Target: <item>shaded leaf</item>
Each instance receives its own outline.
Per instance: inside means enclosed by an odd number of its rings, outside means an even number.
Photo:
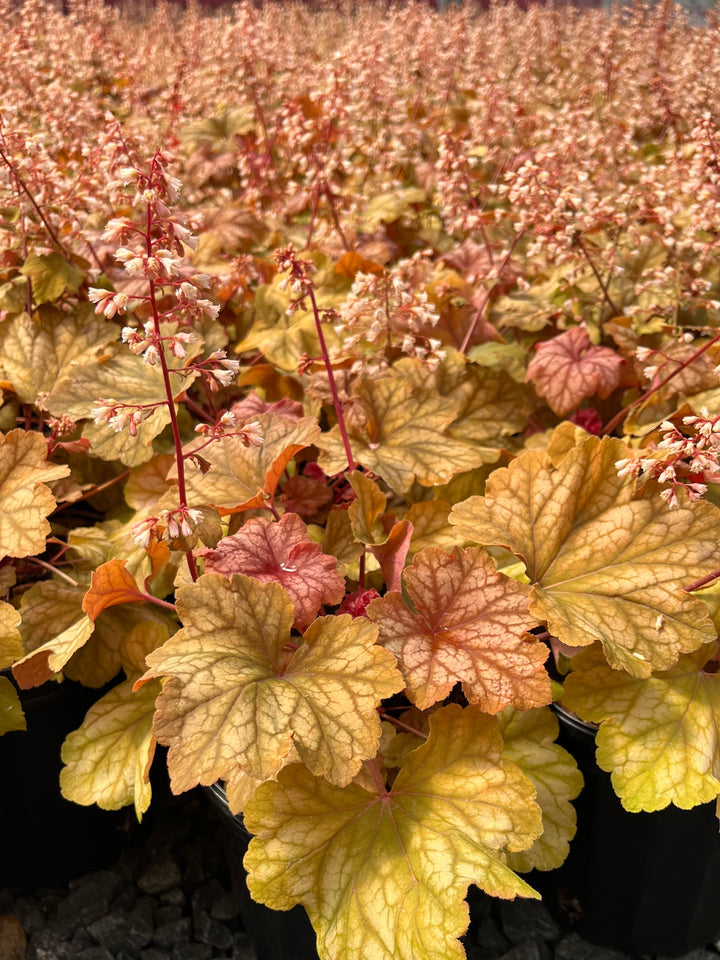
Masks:
[[[32,283],[33,298],[36,305],[51,302],[58,299],[65,291],[76,292],[84,280],[84,274],[77,266],[58,253],[53,252],[49,254],[32,254],[28,256],[20,270],[23,275],[30,278]]]
[[[24,652],[21,634],[18,628],[22,615],[10,604],[0,600],[0,670],[4,670],[11,666],[13,662],[21,658]]]
[[[47,447],[43,435],[17,429],[5,434],[0,445],[0,557],[7,556],[19,558],[40,553],[45,549],[46,538],[50,532],[50,525],[45,518],[55,509],[56,501],[47,483],[68,476],[70,471],[67,466],[49,463],[47,459]]]
[[[0,735],[13,731],[21,731],[26,729],[26,722],[17,692],[11,681],[6,677],[0,675]]]
[[[471,882],[497,897],[536,896],[533,890],[503,864],[503,850],[528,848],[541,829],[539,811],[534,802],[532,786],[514,765],[503,761],[496,721],[473,709],[451,705],[431,716],[429,741],[412,753],[385,798],[356,784],[340,789],[312,776],[299,764],[282,770],[277,782],[262,785],[245,807],[245,823],[255,836],[245,857],[250,895],[272,908],[286,910],[302,902],[316,930],[320,960],[362,957],[366,960],[417,960],[418,955],[439,960],[461,960],[465,953],[457,940],[467,929],[469,916],[464,897]]]
[[[379,642],[396,655],[405,680],[408,696],[421,710],[446,697],[457,681],[462,682],[466,698],[487,713],[497,713],[509,704],[525,709],[546,704],[551,700],[549,679],[544,669],[548,649],[526,633],[536,622],[528,613],[527,588],[497,572],[489,555],[479,548],[455,549],[449,555],[438,548],[428,548],[417,555],[405,572],[405,586],[417,612],[410,610],[399,592],[391,592],[368,606],[368,615],[379,627]]]
[[[603,398],[607,397],[619,386],[624,359],[614,351],[605,347],[592,345],[586,329],[582,327],[573,327],[550,340],[537,344],[536,351],[527,368],[526,380],[534,382],[537,393],[546,399],[552,410],[559,416],[563,416],[576,409],[584,398],[598,395]]]
[[[313,772],[341,785],[350,781],[365,758],[375,754],[381,727],[375,708],[383,698],[401,689],[402,683],[391,655],[375,644],[377,630],[365,619],[346,616],[321,618],[309,626],[298,649],[287,649],[294,612],[290,598],[280,585],[237,575],[230,581],[212,572],[177,590],[177,606],[184,628],[147,658],[149,669],[142,679],[166,675],[171,677],[159,698],[154,727],[158,741],[170,747],[168,762],[174,791],[180,792],[199,783],[209,784],[232,773],[238,767],[259,780],[275,777],[283,766],[298,756]]]

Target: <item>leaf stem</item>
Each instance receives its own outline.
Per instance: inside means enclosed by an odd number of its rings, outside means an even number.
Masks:
[[[75,587],[79,587],[79,582],[62,571],[37,557],[27,557],[26,559],[30,562],[37,564],[55,575],[59,576],[71,585]]]
[[[599,273],[586,248],[579,234],[575,239],[575,243],[582,252],[592,271],[602,291],[605,301],[616,316],[620,315],[622,312],[613,301],[609,293],[608,287]]]
[[[384,779],[375,760],[375,759],[366,761],[368,769],[381,797],[387,796],[388,792]]]
[[[394,717],[381,707],[378,711],[382,719],[386,720],[405,732],[415,735],[424,740],[428,740],[428,734],[424,733]]]
[[[720,568],[711,573],[702,578],[701,578],[690,585],[683,588],[686,592],[693,592],[720,578]]]
[[[146,601],[160,607],[176,612],[176,606],[174,603],[157,598],[146,592],[143,597]]]
[[[338,391],[326,343],[322,329],[322,325],[317,304],[312,286],[308,286],[308,293],[312,306],[316,329],[327,374],[338,424],[348,462],[348,470],[353,471],[356,467],[351,450]]]
[[[476,310],[472,320],[466,332],[460,347],[460,352],[464,354],[470,342],[491,295],[492,291],[492,287],[486,291],[485,295]],[[496,271],[494,279],[498,280],[511,257],[519,241],[525,232],[523,228],[515,237],[508,251]]]

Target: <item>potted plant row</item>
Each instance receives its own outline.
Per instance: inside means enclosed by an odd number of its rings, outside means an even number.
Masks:
[[[259,92],[254,109],[232,119],[248,208],[234,211],[236,230],[202,215],[203,194],[183,199],[176,155],[108,116],[102,137],[110,207],[94,217],[84,254],[58,234],[7,148],[2,151],[17,202],[8,213],[10,244],[2,262],[0,380],[0,731],[14,737],[24,724],[17,689],[32,690],[65,678],[100,692],[81,724],[64,739],[62,795],[110,811],[132,804],[140,818],[152,802],[149,775],[156,745],[163,746],[173,793],[212,786],[252,838],[243,859],[253,900],[279,912],[301,905],[311,922],[321,960],[424,960],[461,956],[470,883],[498,898],[537,897],[573,846],[579,764],[558,740],[558,712],[569,711],[561,743],[571,747],[573,725],[589,724],[598,765],[628,815],[652,817],[673,806],[683,824],[699,808],[699,826],[687,829],[693,858],[679,884],[666,949],[679,953],[718,935],[714,918],[679,900],[697,877],[712,876],[718,854],[710,809],[719,794],[718,276],[714,244],[666,248],[662,223],[630,214],[621,230],[598,214],[590,229],[565,192],[563,209],[542,199],[556,157],[518,159],[481,211],[475,199],[499,172],[470,162],[447,132],[437,138],[436,176],[375,195],[359,216],[351,198],[351,176],[328,178],[323,153],[340,135],[332,125],[307,147],[320,172],[308,194],[262,220],[250,212],[250,156],[266,170],[283,143],[268,143]],[[680,157],[713,182],[711,117],[689,130]],[[448,186],[441,173],[469,189],[465,230],[429,200]],[[601,897],[570,878],[559,893],[588,917]],[[297,107],[312,131],[318,129],[313,98]],[[639,932],[627,949],[654,950]],[[657,152],[636,155],[651,172]]]

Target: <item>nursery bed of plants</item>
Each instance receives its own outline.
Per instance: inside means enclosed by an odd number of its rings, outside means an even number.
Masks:
[[[322,960],[462,958],[469,885],[502,900],[538,896],[527,875],[557,869],[568,855],[583,778],[572,755],[557,743],[556,701],[596,732],[597,758],[626,812],[710,805],[720,794],[718,627],[720,623],[720,202],[718,18],[696,25],[669,2],[606,10],[457,6],[442,16],[419,4],[237,5],[209,14],[160,3],[150,9],[68,0],[66,13],[39,0],[1,0],[0,104],[0,733],[18,738],[28,692],[70,679],[98,693],[83,722],[64,737],[58,790],[77,805],[146,812],[152,801],[149,771],[157,743],[166,748],[173,793],[218,783],[253,837],[245,859],[250,895],[273,909],[306,908]]]

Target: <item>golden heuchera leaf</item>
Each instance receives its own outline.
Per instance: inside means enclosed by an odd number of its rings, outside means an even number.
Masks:
[[[587,721],[599,723],[596,758],[601,768],[611,773],[613,787],[626,809],[632,812],[660,810],[672,803],[685,810],[720,796],[720,676],[713,660],[707,673],[704,668],[717,649],[715,644],[710,644],[681,658],[669,670],[654,672],[649,678],[637,678],[610,668],[597,647],[580,652],[572,660],[572,671],[565,681],[562,703]]]
[[[55,416],[69,415],[73,420],[88,420],[83,429],[83,436],[91,442],[93,455],[105,460],[121,460],[126,466],[135,467],[151,459],[154,453],[152,443],[170,421],[162,372],[159,364],[151,365],[144,362],[142,358],[128,351],[124,345],[119,345],[98,361],[71,368],[65,377],[59,380],[44,402],[45,406]],[[131,407],[159,405],[151,411],[138,427],[137,436],[131,436],[127,428],[117,432],[106,422],[95,423],[93,410],[97,408],[99,399],[108,399]],[[174,398],[179,397],[191,384],[196,377],[196,373],[185,374],[171,373],[170,378]],[[188,360],[203,347],[199,338],[188,353]],[[163,332],[166,336],[175,330],[175,325],[164,324]]]
[[[11,681],[6,677],[0,676],[0,735],[13,731],[26,729],[26,722],[17,692]]]
[[[126,560],[113,559],[100,565],[92,574],[90,587],[83,598],[82,609],[94,622],[104,610],[114,606],[133,602],[144,601],[148,598],[139,588],[135,579],[126,569]]]
[[[537,801],[542,810],[543,832],[530,849],[508,854],[508,864],[514,870],[524,873],[534,869],[545,871],[555,869],[563,863],[569,853],[569,843],[576,833],[576,812],[571,802],[580,792],[583,785],[583,778],[573,757],[555,742],[558,734],[558,721],[548,707],[521,712],[509,707],[498,716],[499,728],[504,740],[503,756],[517,765],[533,784],[537,792]]]
[[[0,557],[7,556],[19,558],[40,553],[45,549],[46,538],[50,531],[50,525],[45,518],[55,509],[56,502],[47,483],[68,476],[70,471],[67,466],[49,463],[47,459],[47,447],[42,435],[17,429],[0,436]]]
[[[429,740],[410,754],[388,795],[371,792],[354,783],[342,790],[312,775],[299,764],[282,770],[277,782],[263,784],[245,807],[245,824],[255,836],[245,857],[250,895],[274,909],[287,910],[299,902],[306,908],[317,935],[320,960],[418,960],[462,960],[465,952],[457,939],[467,930],[469,916],[464,897],[471,882],[493,895],[506,898],[538,895],[504,864],[504,851],[526,849],[542,830],[532,785],[516,766],[501,759],[502,744],[495,720],[474,709],[450,705],[431,716]]]
[[[364,618],[353,619],[348,615],[319,618],[308,627],[297,650],[287,648],[299,640],[289,635],[294,616],[291,599],[278,583],[264,583],[238,574],[230,581],[212,572],[177,590],[177,607],[184,628],[146,659],[150,667],[142,679],[171,676],[160,696],[154,726],[157,741],[170,747],[168,762],[174,792],[227,777],[237,766],[259,780],[271,778],[291,759],[298,757],[315,773],[341,785],[350,781],[366,758],[375,755],[381,728],[376,709],[380,701],[403,687],[392,655],[375,644],[377,629]]]
[[[221,540],[216,549],[204,551],[205,571],[219,573],[229,578],[237,572],[266,583],[275,582],[284,587],[294,603],[294,628],[304,629],[315,619],[322,604],[335,605],[340,603],[345,593],[345,580],[338,575],[336,558],[323,553],[319,545],[308,538],[306,525],[295,514],[284,514],[278,523],[264,518],[252,518],[243,525],[238,532]]]
[[[320,430],[314,418],[305,418],[295,421],[276,414],[265,414],[258,417],[258,433],[264,442],[259,446],[244,446],[239,436],[223,437],[202,450],[201,457],[211,465],[206,473],[189,459],[186,463],[186,480],[189,498],[194,505],[211,504],[222,514],[230,514],[263,506],[266,499],[272,499],[283,472],[296,453],[319,440]],[[184,452],[192,452],[192,446]]]
[[[61,755],[64,766],[60,774],[61,792],[66,799],[85,806],[96,804],[103,809],[116,810],[133,802],[139,820],[150,805],[151,795],[149,775],[156,744],[151,732],[155,700],[160,690],[160,682],[149,683],[134,693],[132,680],[126,680],[107,693],[90,708],[81,726],[69,734],[63,743]]]
[[[26,312],[16,316],[0,325],[0,379],[10,381],[19,401],[23,403],[34,403],[40,394],[49,393],[61,377],[69,372],[71,367],[90,363],[99,349],[117,338],[117,325],[95,315],[92,305],[84,304],[74,308],[71,314],[49,311],[31,318]]]
[[[598,395],[603,398],[607,397],[619,386],[624,359],[610,348],[593,345],[585,328],[573,327],[550,340],[538,343],[535,354],[528,365],[526,380],[534,382],[537,393],[546,399],[552,410],[559,416],[564,416],[577,408],[584,398]]]
[[[485,712],[494,714],[511,704],[523,709],[547,704],[551,701],[550,682],[544,668],[548,649],[525,631],[537,624],[528,612],[527,587],[497,572],[490,556],[479,548],[455,549],[449,554],[438,548],[427,548],[416,556],[404,574],[406,588],[417,612],[410,610],[399,592],[391,592],[368,605],[367,614],[379,627],[379,642],[397,656],[410,699],[423,710],[446,697],[456,682],[461,681],[466,698]]]
[[[6,669],[23,656],[24,650],[21,633],[18,628],[21,618],[20,613],[10,604],[0,600],[0,670]]]
[[[555,470],[547,453],[526,450],[508,468],[494,471],[488,481],[485,497],[474,497],[454,507],[450,517],[461,535],[479,544],[505,546],[524,561],[532,587],[530,611],[539,619],[547,621],[549,632],[568,645],[578,647],[600,640],[611,665],[641,677],[672,665],[680,653],[692,651],[716,636],[703,602],[682,588],[720,567],[720,511],[706,501],[685,504],[671,510],[650,485],[639,491],[631,480],[619,478],[614,463],[625,456],[627,448],[619,441],[591,437],[566,454]]]
[[[460,544],[457,530],[449,523],[450,504],[442,500],[430,500],[412,504],[406,515],[406,519],[412,523],[413,531],[409,547],[409,556],[413,556],[421,550],[431,546],[447,549]]]
[[[439,396],[401,372],[392,371],[377,379],[362,378],[359,384],[357,402],[348,431],[351,450],[356,461],[380,476],[397,492],[405,492],[415,479],[424,486],[432,486],[447,481],[457,473],[479,466],[483,457],[468,443],[452,438],[447,429],[456,417],[459,409],[458,403]],[[323,434],[317,444],[323,452],[318,462],[328,475],[340,472],[348,465],[339,429],[336,425],[328,434]]]
[[[354,471],[347,476],[356,495],[356,499],[349,506],[348,513],[355,538],[366,545],[371,553],[378,561],[388,589],[398,591],[401,587],[401,576],[407,555],[413,530],[411,523],[406,519],[393,523],[393,518],[385,515],[386,497],[375,482],[358,471]]]
[[[94,629],[93,622],[82,612],[83,589],[52,580],[38,582],[23,595],[21,606],[22,619],[20,627],[28,653],[13,666],[13,673],[20,687],[26,689],[40,685],[62,670],[69,660],[88,640]]]

